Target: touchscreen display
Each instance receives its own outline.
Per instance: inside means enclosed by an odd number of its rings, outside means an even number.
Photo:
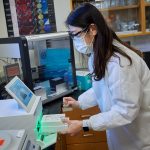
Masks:
[[[33,93],[31,93],[31,92],[20,80],[16,80],[10,87],[9,89],[11,90],[22,103],[27,106],[29,103],[33,95]]]

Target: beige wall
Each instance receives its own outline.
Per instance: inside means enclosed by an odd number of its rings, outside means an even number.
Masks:
[[[3,0],[0,0],[0,38],[8,37],[6,23],[5,15],[4,10],[3,4]],[[0,62],[0,77],[3,69],[3,67],[4,63],[1,61]]]
[[[3,4],[3,0],[0,0],[0,38],[7,37],[8,37],[7,31],[6,22],[4,10]]]
[[[65,26],[65,21],[71,10],[71,1],[69,0],[54,0],[54,8],[55,12],[56,26],[58,32],[61,31],[65,31],[67,30]]]

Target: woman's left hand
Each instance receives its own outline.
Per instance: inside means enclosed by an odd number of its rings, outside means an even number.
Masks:
[[[76,120],[68,120],[64,121],[68,124],[68,129],[61,133],[64,134],[70,134],[68,135],[73,136],[79,133],[82,129],[82,121]]]

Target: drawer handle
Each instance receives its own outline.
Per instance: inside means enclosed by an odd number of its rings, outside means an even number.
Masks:
[[[83,134],[83,137],[87,137],[94,136],[93,134]]]
[[[60,142],[61,138],[59,134],[57,137],[57,141],[58,139]]]
[[[83,118],[88,118],[92,116],[88,114],[89,115],[81,115],[81,118],[85,119]]]

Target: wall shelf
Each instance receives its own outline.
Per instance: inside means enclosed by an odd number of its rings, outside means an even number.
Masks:
[[[91,3],[93,4],[101,11],[107,22],[110,27],[116,32],[119,37],[124,38],[128,37],[137,36],[150,35],[150,11],[150,2],[147,0],[138,0],[124,1],[112,0],[111,3],[104,0],[103,1],[99,3],[93,2]],[[73,5],[77,4],[78,5],[84,2],[89,2],[88,0],[84,0],[80,1],[72,0],[72,8],[73,8],[77,7]],[[131,3],[127,5],[126,3]],[[134,31],[135,29],[135,33]]]
[[[101,11],[111,11],[124,10],[128,9],[139,8],[139,5],[132,5],[130,6],[123,6],[113,7],[102,9],[98,9]]]
[[[150,3],[145,3],[145,6],[150,6]]]

